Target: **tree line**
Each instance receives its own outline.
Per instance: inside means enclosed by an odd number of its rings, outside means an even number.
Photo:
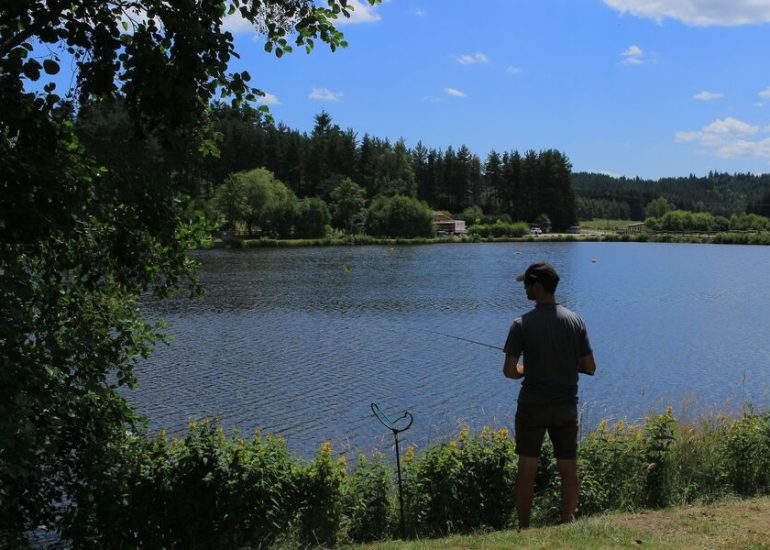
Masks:
[[[638,220],[660,216],[657,200],[666,200],[667,210],[703,212],[722,217],[750,213],[770,217],[770,175],[710,173],[704,177],[665,178],[653,180],[572,171],[568,158],[558,150],[491,152],[483,160],[463,145],[458,148],[431,149],[419,142],[411,149],[401,140],[394,142],[365,134],[362,138],[352,129],[342,130],[325,111],[316,116],[310,134],[276,123],[262,111],[218,103],[212,105],[208,115],[214,128],[218,153],[202,157],[176,154],[159,144],[145,141],[139,150],[134,144],[125,108],[120,99],[82,106],[74,118],[82,141],[106,166],[129,166],[136,172],[147,169],[150,177],[161,171],[172,172],[183,182],[189,195],[202,199],[215,199],[211,204],[223,215],[221,195],[233,175],[263,168],[285,186],[290,198],[282,213],[291,220],[278,223],[284,231],[275,231],[275,224],[242,211],[231,220],[232,208],[224,216],[226,221],[237,221],[244,226],[267,227],[270,233],[285,236],[319,235],[298,212],[311,204],[315,219],[328,217],[330,225],[342,231],[381,234],[386,229],[394,236],[396,221],[389,225],[375,222],[383,216],[367,215],[372,206],[391,211],[392,197],[408,197],[424,204],[408,201],[409,210],[420,213],[410,225],[422,227],[426,210],[443,210],[468,220],[540,223],[545,219],[556,231],[595,218]],[[320,202],[303,203],[313,197],[324,202],[328,216]],[[251,210],[265,211],[265,204]]]
[[[422,201],[434,209],[457,213],[474,206],[485,214],[506,216],[513,220],[533,222],[539,215],[546,214],[556,229],[576,223],[575,198],[570,181],[571,165],[566,155],[556,150],[492,153],[483,161],[464,144],[456,149],[450,146],[443,150],[425,147],[420,141],[414,148],[407,147],[403,139],[393,142],[366,134],[361,137],[352,129],[342,130],[325,111],[315,117],[313,130],[308,134],[274,122],[260,110],[217,103],[212,106],[210,116],[216,133],[218,154],[200,158],[166,158],[166,164],[186,182],[190,196],[211,198],[232,174],[263,168],[268,170],[300,199],[317,197],[331,205],[333,192],[347,178],[361,188],[367,205],[379,197],[404,196]],[[117,101],[107,105],[103,103],[82,107],[78,115],[78,128],[95,139],[86,140],[106,162],[125,163],[125,155],[119,149],[105,143],[102,136],[123,133],[121,106]],[[134,157],[133,164],[141,163],[143,159]],[[158,157],[154,151],[147,158]]]
[[[728,174],[711,171],[706,177],[690,176],[655,180],[611,176],[603,174],[580,172],[571,175],[577,197],[577,214],[580,219],[600,218],[641,220],[658,214],[647,211],[649,203],[662,197],[676,209],[694,212],[706,212],[714,216],[729,217],[733,215],[752,213],[766,217],[770,216],[770,174]]]

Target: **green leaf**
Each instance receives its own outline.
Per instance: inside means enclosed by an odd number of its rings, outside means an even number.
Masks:
[[[124,30],[128,31],[129,26],[127,22],[125,21],[123,21],[122,24]]]
[[[58,63],[50,59],[43,60],[43,67],[46,73],[50,75],[54,75],[59,72],[60,68]]]
[[[39,79],[40,75],[40,65],[37,61],[31,60],[24,64],[22,70],[25,76],[31,80],[35,81]]]

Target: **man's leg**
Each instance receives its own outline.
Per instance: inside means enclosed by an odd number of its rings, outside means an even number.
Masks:
[[[534,495],[534,487],[538,466],[539,459],[535,457],[520,456],[519,457],[516,488],[516,501],[519,524],[520,529],[529,527],[531,508]]]
[[[574,521],[574,515],[577,509],[579,490],[579,483],[576,459],[557,459],[557,466],[560,474],[561,482],[562,516],[562,523],[568,523]]]

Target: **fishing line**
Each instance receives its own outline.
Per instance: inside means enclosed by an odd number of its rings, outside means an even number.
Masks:
[[[502,347],[474,340],[467,338],[445,333],[430,330],[417,327],[412,327],[417,330],[428,333],[446,337],[455,339],[475,344],[500,351],[505,351]]]

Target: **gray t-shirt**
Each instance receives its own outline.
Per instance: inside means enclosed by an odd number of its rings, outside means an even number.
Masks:
[[[584,322],[579,315],[558,304],[538,304],[535,308],[514,321],[509,331],[504,349],[507,355],[524,356],[525,373],[518,399],[518,403],[533,404],[549,404],[565,402],[577,402],[578,365],[581,357],[593,354]]]

